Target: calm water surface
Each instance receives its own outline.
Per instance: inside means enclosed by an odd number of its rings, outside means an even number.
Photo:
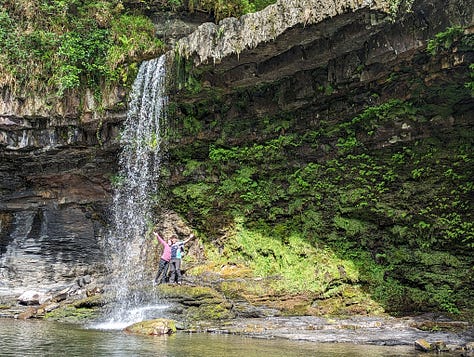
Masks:
[[[399,356],[417,356],[412,346],[391,347],[385,346],[369,346],[345,344],[321,344],[299,341],[257,339],[238,336],[200,333],[194,334],[180,333],[170,336],[153,337],[129,335],[117,330],[105,330],[89,329],[76,325],[34,320],[21,321],[12,319],[0,319],[0,356],[144,356],[189,357],[199,356],[208,357],[235,357],[240,356],[251,357],[330,356],[362,356],[366,357]]]

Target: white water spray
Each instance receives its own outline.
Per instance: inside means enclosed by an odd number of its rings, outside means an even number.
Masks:
[[[148,226],[152,220],[152,198],[156,190],[163,150],[163,136],[166,125],[166,109],[168,100],[165,87],[166,71],[165,55],[159,58],[142,63],[132,89],[127,116],[121,138],[122,151],[119,160],[119,173],[112,206],[112,228],[108,234],[107,241],[109,251],[107,264],[112,275],[111,287],[114,302],[107,313],[107,322],[101,324],[105,328],[115,326],[119,328],[145,319],[144,314],[153,309],[143,307],[148,304],[145,292],[148,287],[144,264],[146,256],[146,235]],[[155,310],[163,307],[159,305]]]

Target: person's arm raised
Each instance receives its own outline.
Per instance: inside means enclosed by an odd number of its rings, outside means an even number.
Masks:
[[[184,243],[182,244],[185,244],[195,237],[193,233],[191,233],[189,237],[190,238],[188,238],[182,242]]]
[[[163,245],[167,244],[159,235],[157,232],[153,232],[153,233],[159,242]]]

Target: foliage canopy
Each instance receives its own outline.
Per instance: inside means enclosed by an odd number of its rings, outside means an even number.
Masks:
[[[0,85],[9,87],[18,92],[23,88],[39,91],[52,88],[61,97],[66,91],[86,87],[96,89],[105,84],[127,84],[133,79],[137,66],[133,64],[144,58],[156,55],[162,48],[162,43],[154,37],[154,26],[149,19],[141,15],[128,13],[119,0],[106,1],[88,0],[5,0],[0,5],[0,46],[2,50],[0,57]]]

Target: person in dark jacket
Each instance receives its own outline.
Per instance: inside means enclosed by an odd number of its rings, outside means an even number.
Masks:
[[[175,234],[171,239],[171,248],[170,271],[170,283],[175,283],[181,285],[181,263],[184,252],[184,245],[192,239],[194,238],[194,234],[191,234],[188,239],[182,241],[178,241],[178,238]]]

